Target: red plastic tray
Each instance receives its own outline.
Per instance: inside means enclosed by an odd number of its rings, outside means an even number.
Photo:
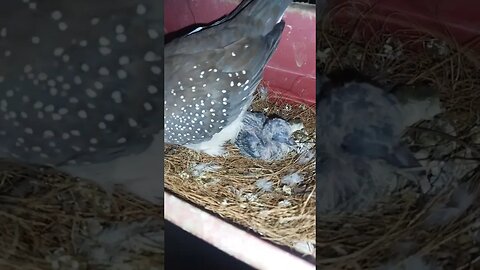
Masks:
[[[431,0],[334,0],[330,2],[332,6],[342,5],[346,4],[352,6],[366,4],[373,7],[367,15],[368,18],[386,22],[387,27],[395,29],[403,27],[415,27],[423,31],[427,31],[447,40],[454,41],[461,45],[467,45],[471,48],[480,49],[480,1],[476,0],[455,0],[457,1],[445,0],[437,1]],[[339,17],[349,20],[359,16],[353,12],[343,12]]]
[[[269,89],[285,100],[311,105],[315,104],[315,70],[316,66],[315,19],[316,11],[314,5],[302,4],[293,4],[288,8],[284,18],[286,26],[277,50],[267,65],[263,81]],[[164,30],[166,34],[177,31],[192,25],[210,23],[231,12],[241,1],[237,0],[165,0],[164,19]]]

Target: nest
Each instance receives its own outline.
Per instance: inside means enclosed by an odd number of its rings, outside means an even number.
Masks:
[[[298,154],[291,154],[281,161],[269,162],[247,158],[241,155],[237,148],[232,145],[227,145],[228,157],[213,157],[195,152],[182,147],[174,147],[166,150],[165,163],[165,188],[179,196],[199,206],[211,211],[225,219],[258,234],[263,238],[271,241],[277,244],[293,248],[304,254],[314,254],[315,228],[315,157],[305,163],[299,162],[302,157]],[[304,140],[314,149],[315,139],[315,109],[302,105],[285,104],[278,97],[262,98],[258,95],[253,104],[253,111],[262,112],[269,116],[279,116],[286,120],[301,120],[305,127]],[[303,176],[303,182],[293,186],[282,184],[282,177],[293,173],[297,173]],[[203,172],[196,172],[194,167],[199,164],[209,164],[214,169],[208,169]],[[272,190],[263,190],[256,184],[259,180],[270,183]]]
[[[418,155],[426,154],[422,157],[423,164],[439,163],[436,174],[444,180],[437,184],[426,183],[436,188],[423,188],[422,183],[387,194],[380,203],[368,211],[355,214],[342,214],[317,217],[317,265],[327,269],[438,269],[478,269],[480,257],[479,239],[480,212],[476,198],[479,194],[479,170],[478,163],[480,159],[478,118],[480,111],[480,55],[471,48],[478,48],[478,38],[460,46],[444,35],[430,33],[415,25],[406,25],[393,29],[386,21],[370,16],[372,7],[358,1],[347,1],[351,4],[338,5],[330,9],[317,25],[317,67],[321,73],[334,74],[339,70],[352,69],[360,72],[387,88],[397,84],[414,85],[418,83],[426,83],[441,90],[441,97],[444,113],[432,122],[420,123],[407,132],[406,139]],[[340,22],[333,19],[345,14],[354,15],[356,19]],[[450,168],[451,173],[437,172],[442,165]],[[394,14],[388,18],[394,21],[393,17],[402,15]]]
[[[144,233],[155,231],[163,231],[163,208],[139,200],[128,194],[121,193],[107,194],[96,186],[73,178],[49,168],[25,166],[4,161],[0,161],[0,195],[1,204],[0,213],[0,223],[3,227],[0,231],[0,252],[2,256],[0,263],[0,269],[142,269],[163,269],[163,239],[156,239],[162,242],[155,247],[143,248],[141,242],[134,234],[140,231]],[[129,239],[122,239],[122,233],[133,236]],[[133,239],[138,246],[134,247],[127,242]],[[107,243],[122,246],[119,250]],[[120,236],[115,243],[115,236]]]

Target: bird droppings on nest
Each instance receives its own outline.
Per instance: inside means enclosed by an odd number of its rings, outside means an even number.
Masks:
[[[301,149],[301,145],[297,144],[292,136],[296,131],[300,131],[304,128],[302,123],[290,123],[280,118],[269,118],[262,113],[254,112],[246,112],[245,116],[243,120],[243,125],[235,140],[235,144],[240,151],[240,153],[248,157],[258,159],[269,161],[273,161],[280,160],[293,151]]]
[[[241,202],[247,201],[249,202],[253,202],[257,201],[258,197],[256,194],[247,192],[247,193],[242,194],[242,195],[240,199]]]
[[[254,159],[245,156],[232,144],[227,145],[228,155],[224,157],[213,157],[195,152],[186,148],[177,148],[177,152],[173,154],[166,148],[165,165],[165,174],[166,188],[170,190],[177,195],[220,215],[231,222],[252,230],[256,232],[264,238],[281,245],[293,248],[296,243],[303,241],[315,242],[315,159],[311,158],[303,163],[297,162],[301,155],[294,151],[287,155],[282,160],[270,161]],[[292,105],[290,111],[284,110],[286,104],[274,96],[267,100],[262,100],[257,95],[251,110],[263,112],[267,118],[274,116],[289,122],[297,119],[304,124],[303,134],[298,139],[294,133],[293,140],[305,144],[305,149],[315,153],[315,110],[311,107]],[[183,172],[190,175],[190,168],[199,164],[210,164],[221,167],[214,172],[205,174],[206,180],[200,181],[190,181],[186,178],[182,178],[179,174]],[[302,175],[303,181],[291,187],[282,183],[282,178],[296,172]],[[203,183],[214,177],[219,180],[215,185],[207,185]],[[315,255],[314,251],[308,251],[310,255]]]
[[[282,207],[286,207],[284,208],[292,206],[292,203],[288,200],[283,200],[279,202],[278,205],[278,206]]]
[[[480,156],[475,138],[479,130],[478,118],[480,105],[478,91],[480,87],[479,58],[478,52],[470,49],[478,45],[477,39],[463,47],[454,42],[444,41],[430,33],[406,26],[389,33],[385,26],[385,21],[369,16],[372,6],[359,2],[357,6],[341,5],[332,7],[317,25],[317,46],[318,68],[322,73],[331,74],[339,70],[349,69],[361,72],[384,88],[389,89],[397,85],[428,85],[439,90],[444,112],[431,121],[418,123],[405,132],[403,139],[420,164],[426,169],[421,183],[414,181],[406,187],[387,194],[368,211],[360,213],[341,213],[330,215],[319,215],[317,221],[317,267],[329,269],[476,269],[480,267],[478,242],[480,209],[476,200],[468,207],[471,196],[477,198],[480,188],[478,177]],[[426,221],[433,215],[437,217],[435,209],[452,213],[446,224],[441,217],[432,219],[441,223],[427,225]],[[452,192],[459,186],[465,187],[464,200],[452,200]],[[351,14],[355,19],[339,24],[331,19],[342,14]],[[406,251],[399,252],[398,247],[403,243],[410,243]]]
[[[292,195],[293,194],[293,190],[291,186],[285,185],[283,187],[282,185],[282,190],[284,194],[288,195]]]

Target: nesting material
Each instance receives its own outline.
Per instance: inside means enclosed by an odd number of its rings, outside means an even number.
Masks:
[[[406,131],[405,140],[427,171],[427,175],[422,181],[388,193],[381,201],[365,212],[354,214],[317,215],[317,265],[330,269],[479,269],[480,211],[478,206],[479,186],[479,138],[478,116],[480,112],[480,54],[470,49],[480,44],[475,39],[463,47],[433,34],[424,32],[414,25],[405,26],[400,30],[389,32],[385,22],[368,16],[371,7],[360,1],[348,1],[349,4],[336,6],[327,12],[325,18],[317,24],[317,63],[320,72],[331,75],[339,70],[354,69],[388,89],[397,84],[416,85],[426,83],[440,90],[444,113],[432,121],[419,123]],[[350,14],[357,18],[341,24],[335,23],[330,20],[340,14]]]
[[[0,251],[3,255],[0,261],[0,269],[119,269],[123,270],[138,269],[163,269],[163,208],[140,200],[128,194],[120,193],[107,194],[97,187],[86,182],[82,182],[48,168],[29,167],[2,161],[0,165],[0,197],[1,203],[0,216],[2,227],[0,231]]]
[[[293,134],[294,141],[304,146],[304,151],[299,154],[294,151],[281,160],[271,162],[244,157],[234,145],[227,145],[228,157],[213,157],[197,153],[186,148],[170,146],[165,149],[165,187],[177,195],[199,206],[214,212],[226,220],[237,224],[258,234],[263,238],[284,246],[290,247],[304,254],[314,255],[315,227],[315,160],[314,156],[315,136],[315,109],[301,105],[292,105],[283,103],[277,98],[273,97],[267,101],[258,95],[252,106],[253,111],[261,112],[268,116],[278,116],[288,121],[293,120],[298,120],[304,124],[305,128]],[[201,178],[190,169],[197,164],[210,164],[218,167],[215,171],[205,172]],[[293,174],[303,177],[301,181],[297,178],[285,182],[284,178]]]

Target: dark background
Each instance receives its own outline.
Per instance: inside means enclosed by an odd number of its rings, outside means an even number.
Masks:
[[[246,264],[223,252],[213,246],[176,226],[172,223],[165,220],[165,269],[173,269],[178,270],[189,269],[209,269],[214,270],[218,269],[239,270],[253,270],[253,268]]]

